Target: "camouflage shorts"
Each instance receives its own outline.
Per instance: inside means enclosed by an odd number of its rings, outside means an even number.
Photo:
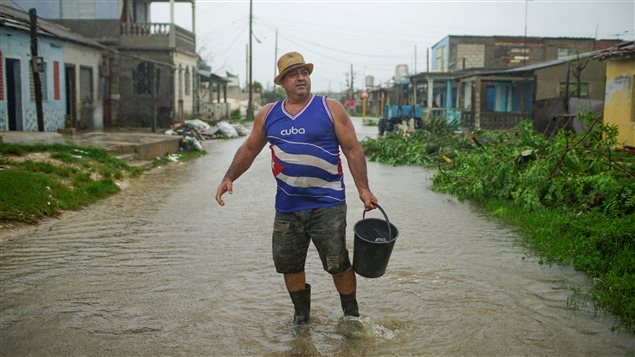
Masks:
[[[307,252],[311,240],[318,251],[324,269],[331,274],[339,274],[349,269],[351,265],[346,247],[346,204],[341,204],[337,206],[287,213],[276,212],[272,238],[273,258],[277,273],[296,273],[304,271]]]

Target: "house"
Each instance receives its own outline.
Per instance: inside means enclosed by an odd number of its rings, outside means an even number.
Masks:
[[[617,139],[619,145],[624,147],[635,148],[635,41],[628,41],[606,49],[599,52],[594,58],[606,63],[606,82],[604,104],[604,123],[617,126],[619,131]]]
[[[214,121],[228,118],[230,113],[229,104],[227,100],[227,85],[229,81],[211,72],[211,68],[200,61],[198,73],[199,77],[198,95],[199,100],[197,105],[199,105],[198,112],[202,118],[210,121]]]
[[[431,47],[431,72],[453,72],[469,70],[500,69],[513,68],[573,56],[577,54],[590,52],[615,45],[621,41],[617,40],[598,40],[590,38],[548,37],[502,36],[490,36],[448,35]]]
[[[537,97],[558,96],[566,82],[566,76],[561,75],[564,67],[581,53],[587,53],[613,45],[620,41],[582,38],[521,37],[505,36],[458,36],[450,35],[435,44],[431,50],[431,71],[414,74],[410,79],[412,90],[412,101],[424,106],[424,120],[435,118],[444,118],[449,125],[458,125],[460,120],[461,126],[495,129],[509,128],[522,119],[531,118],[532,106]],[[585,76],[596,73],[598,68],[586,69]],[[591,90],[586,82],[580,86],[582,91]],[[593,85],[598,90],[604,85]],[[592,82],[597,83],[597,75]],[[558,64],[563,66],[551,68]],[[591,67],[597,67],[594,63]]]
[[[571,97],[583,99],[590,103],[603,100],[605,64],[591,58],[595,52],[590,52],[506,70],[477,72],[455,77],[458,84],[457,105],[462,123],[485,129],[508,129],[525,119],[534,119],[534,104],[555,99],[561,103]],[[560,114],[568,113],[563,103]]]
[[[111,52],[108,48],[94,41],[72,32],[59,25],[37,18],[37,44],[38,56],[42,61],[42,66],[38,68],[42,93],[42,119],[37,118],[35,82],[31,62],[33,58],[32,54],[30,28],[31,21],[28,13],[0,4],[0,130],[33,131],[54,131],[67,127],[101,128],[104,124],[104,93],[100,88],[107,86],[107,80],[100,76],[103,58]]]
[[[195,0],[81,0],[50,0],[46,1],[28,0],[11,0],[22,8],[35,8],[40,16],[66,27],[103,45],[115,48],[117,52],[104,59],[101,74],[106,80],[108,87],[104,89],[104,109],[107,125],[130,127],[167,127],[174,121],[191,117],[198,108],[196,96],[199,78],[198,73],[195,33],[177,26],[174,22],[160,23],[152,21],[151,4],[156,3],[190,3],[191,10],[192,28],[195,29]],[[174,19],[175,7],[170,5],[170,18]]]

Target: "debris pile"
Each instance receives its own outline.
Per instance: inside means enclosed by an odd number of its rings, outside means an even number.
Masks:
[[[215,125],[211,125],[199,119],[179,121],[175,123],[168,129],[163,132],[167,135],[177,135],[182,136],[181,145],[181,150],[186,151],[203,150],[201,143],[202,141],[221,138],[233,138],[248,135],[249,129],[241,124],[231,124],[226,121],[220,121]]]

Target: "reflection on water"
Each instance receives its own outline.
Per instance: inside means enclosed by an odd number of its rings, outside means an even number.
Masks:
[[[615,320],[596,311],[587,299],[573,296],[572,289],[590,287],[587,277],[568,268],[542,265],[514,244],[514,230],[491,220],[477,208],[446,195],[430,192],[431,170],[368,164],[371,187],[399,233],[386,274],[378,279],[358,278],[361,331],[341,317],[339,298],[331,280],[322,269],[314,248],[309,251],[306,272],[313,291],[311,323],[304,331],[290,328],[293,310],[281,276],[276,273],[271,260],[271,230],[275,184],[271,177],[267,151],[260,155],[251,169],[236,184],[223,209],[212,203],[212,195],[241,140],[206,142],[209,155],[193,162],[156,171],[130,183],[125,192],[86,209],[46,223],[0,248],[0,355],[255,355],[278,356],[290,355],[331,356],[426,355],[632,355],[635,351],[635,340],[629,332],[611,332]],[[352,227],[363,215],[350,174],[347,178],[350,250],[353,238]],[[378,212],[370,212],[367,217],[382,217]]]

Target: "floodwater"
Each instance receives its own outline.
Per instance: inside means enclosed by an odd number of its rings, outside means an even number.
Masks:
[[[225,195],[226,206],[221,208],[212,199],[213,194],[242,139],[205,142],[209,156],[155,171],[129,183],[124,192],[83,210],[45,223],[0,247],[0,355],[192,355],[235,356],[322,355],[326,356],[443,355],[634,355],[635,335],[622,330],[614,331],[615,319],[593,308],[585,294],[573,294],[573,290],[585,291],[591,285],[585,275],[566,267],[543,265],[517,245],[514,230],[487,217],[479,208],[430,190],[433,171],[411,167],[398,167],[369,163],[369,178],[373,191],[400,233],[385,276],[376,279],[358,278],[358,296],[364,329],[352,339],[342,325],[338,295],[329,276],[322,270],[316,251],[311,247],[307,261],[307,279],[312,285],[312,323],[299,331],[289,327],[294,312],[281,276],[275,272],[271,258],[271,240],[275,183],[271,176],[268,148],[257,158],[250,170],[234,184],[234,195]],[[362,208],[349,173],[347,177],[349,246],[352,252],[354,223],[362,218]],[[376,128],[358,127],[360,136],[374,135]],[[381,217],[377,210],[366,217]]]

